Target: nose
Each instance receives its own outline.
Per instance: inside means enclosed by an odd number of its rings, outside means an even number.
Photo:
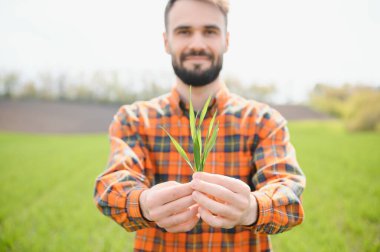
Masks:
[[[206,49],[206,45],[205,40],[202,34],[202,33],[197,32],[199,33],[194,33],[192,37],[191,36],[191,41],[189,45],[189,49],[193,50],[198,51]]]

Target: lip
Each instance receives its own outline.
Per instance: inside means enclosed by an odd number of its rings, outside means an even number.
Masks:
[[[208,61],[210,60],[209,57],[203,56],[189,56],[184,59],[187,61]]]
[[[186,59],[209,59],[209,57],[207,56],[187,56]]]

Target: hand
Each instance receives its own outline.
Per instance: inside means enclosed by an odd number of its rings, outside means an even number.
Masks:
[[[199,204],[199,212],[202,219],[211,226],[219,228],[232,228],[238,225],[251,225],[256,222],[257,216],[257,203],[255,198],[252,194],[248,185],[242,181],[237,179],[221,175],[202,172],[198,172],[193,174],[193,181],[191,182],[191,186],[194,190],[192,195],[194,200]]]
[[[169,181],[154,186],[151,188],[142,192],[139,201],[143,216],[148,220],[156,222],[156,224],[169,232],[185,232],[191,230],[197,223],[199,219],[198,211],[198,207],[196,203],[192,198],[193,189],[191,188],[190,183],[183,184],[173,181]]]

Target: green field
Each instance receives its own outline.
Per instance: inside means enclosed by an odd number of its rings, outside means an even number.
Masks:
[[[0,251],[131,251],[133,244],[133,233],[128,233],[98,212],[92,200],[94,181],[97,175],[104,169],[109,151],[107,135],[74,135],[54,136],[7,133],[3,132],[0,136],[1,183],[0,210]],[[298,159],[307,177],[307,187],[303,196],[306,218],[302,225],[286,233],[272,236],[275,251],[380,251],[380,133],[346,133],[339,122],[298,122],[290,124],[292,141],[296,147]]]

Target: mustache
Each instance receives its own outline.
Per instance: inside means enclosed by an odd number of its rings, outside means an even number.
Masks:
[[[184,61],[187,57],[194,56],[204,56],[211,60],[213,60],[213,55],[208,53],[204,51],[189,51],[191,52],[181,54],[180,59],[182,61]]]

